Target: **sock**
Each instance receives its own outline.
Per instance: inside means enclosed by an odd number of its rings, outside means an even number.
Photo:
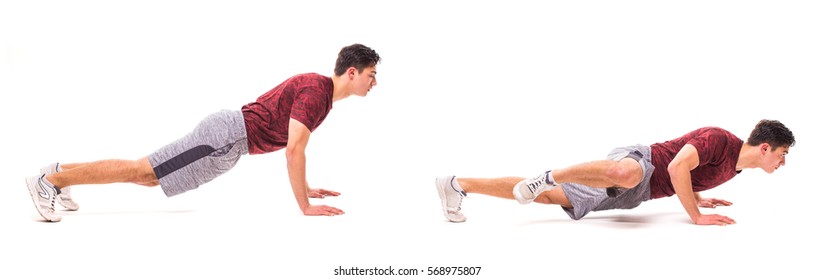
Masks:
[[[55,189],[57,194],[61,194],[61,192],[60,188],[58,188],[53,184],[49,181],[47,179],[45,175],[43,175],[40,180],[46,185]]]
[[[452,181],[452,185],[453,189],[459,192],[460,192],[466,196],[466,192],[463,190],[455,177],[453,177]]]
[[[553,185],[551,186],[556,186],[557,184],[557,183],[554,179],[551,173],[552,171],[550,170],[548,171],[546,171],[545,180],[546,184]]]
[[[58,162],[57,164],[56,162],[56,172],[62,172],[63,170]]]

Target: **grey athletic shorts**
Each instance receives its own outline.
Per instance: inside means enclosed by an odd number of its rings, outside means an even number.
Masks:
[[[149,161],[165,194],[169,197],[197,188],[201,185],[210,181],[229,170],[235,165],[241,156],[248,153],[247,137],[243,115],[241,111],[234,111],[225,110],[212,114],[203,119],[192,132],[170,144],[163,147],[148,156]]]
[[[650,146],[636,145],[626,147],[616,148],[609,153],[607,159],[618,161],[628,157],[638,160],[644,175],[642,181],[634,188],[625,190],[616,196],[612,198],[610,190],[602,188],[594,188],[579,184],[569,183],[560,184],[566,196],[572,204],[573,208],[562,208],[572,219],[577,220],[582,218],[591,211],[599,211],[613,209],[631,209],[636,207],[642,202],[650,199],[650,179],[654,171],[654,167],[651,162],[651,151]]]

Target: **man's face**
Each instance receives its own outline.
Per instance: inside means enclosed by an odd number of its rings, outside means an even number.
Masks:
[[[762,169],[768,173],[772,173],[780,167],[785,165],[785,158],[789,151],[789,147],[777,147],[774,151],[769,144],[762,144],[762,154],[764,157],[762,160]]]
[[[376,66],[370,66],[372,67],[367,67],[361,71],[357,70],[354,71],[353,87],[354,89],[353,94],[360,96],[366,96],[373,86],[377,85],[376,78],[377,71],[376,70]]]

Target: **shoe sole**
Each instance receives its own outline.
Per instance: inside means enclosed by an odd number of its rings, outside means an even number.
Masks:
[[[435,183],[437,188],[437,191],[441,200],[442,209],[444,215],[449,221],[458,223],[466,221],[466,217],[461,220],[451,219],[451,218],[447,212],[448,206],[444,203],[447,201],[445,192],[444,191],[444,183],[440,181],[441,180],[437,178]]]
[[[52,218],[47,217],[47,215],[43,213],[43,211],[38,205],[38,200],[37,196],[39,195],[36,189],[37,182],[33,180],[37,180],[37,177],[33,177],[29,178],[26,178],[26,182],[28,190],[34,204],[34,206],[39,214],[47,221],[52,222],[60,222],[61,218],[52,217]]]
[[[524,198],[522,194],[521,193],[521,188],[526,187],[527,187],[523,180],[522,182],[517,183],[513,188],[513,195],[517,201],[521,204],[527,204],[531,203],[534,199],[529,200],[529,199]]]
[[[76,211],[80,208],[79,207],[78,205],[74,207],[66,204],[59,194],[58,196],[57,194],[57,202],[67,210],[70,211]]]
[[[76,211],[80,208],[79,207],[74,201],[74,206],[69,205],[62,199],[62,195],[60,194],[58,194],[56,198],[57,202],[67,210],[70,211]]]

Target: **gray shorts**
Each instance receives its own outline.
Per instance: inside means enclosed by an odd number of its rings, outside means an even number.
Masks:
[[[149,161],[165,194],[169,197],[197,188],[201,185],[210,181],[229,170],[235,165],[241,156],[248,153],[247,137],[243,115],[241,111],[234,111],[225,110],[212,114],[203,119],[192,132],[170,144],[163,147],[148,156]]]
[[[637,145],[625,147],[617,148],[609,153],[607,159],[617,161],[630,157],[637,159],[643,171],[643,180],[634,188],[626,190],[615,197],[610,197],[609,190],[602,188],[594,188],[579,184],[569,183],[563,183],[561,186],[566,196],[572,204],[573,208],[563,208],[566,213],[574,220],[578,220],[582,218],[591,211],[599,211],[613,209],[631,209],[637,207],[642,202],[650,199],[650,180],[654,170],[654,167],[651,162],[651,151],[650,146]]]

